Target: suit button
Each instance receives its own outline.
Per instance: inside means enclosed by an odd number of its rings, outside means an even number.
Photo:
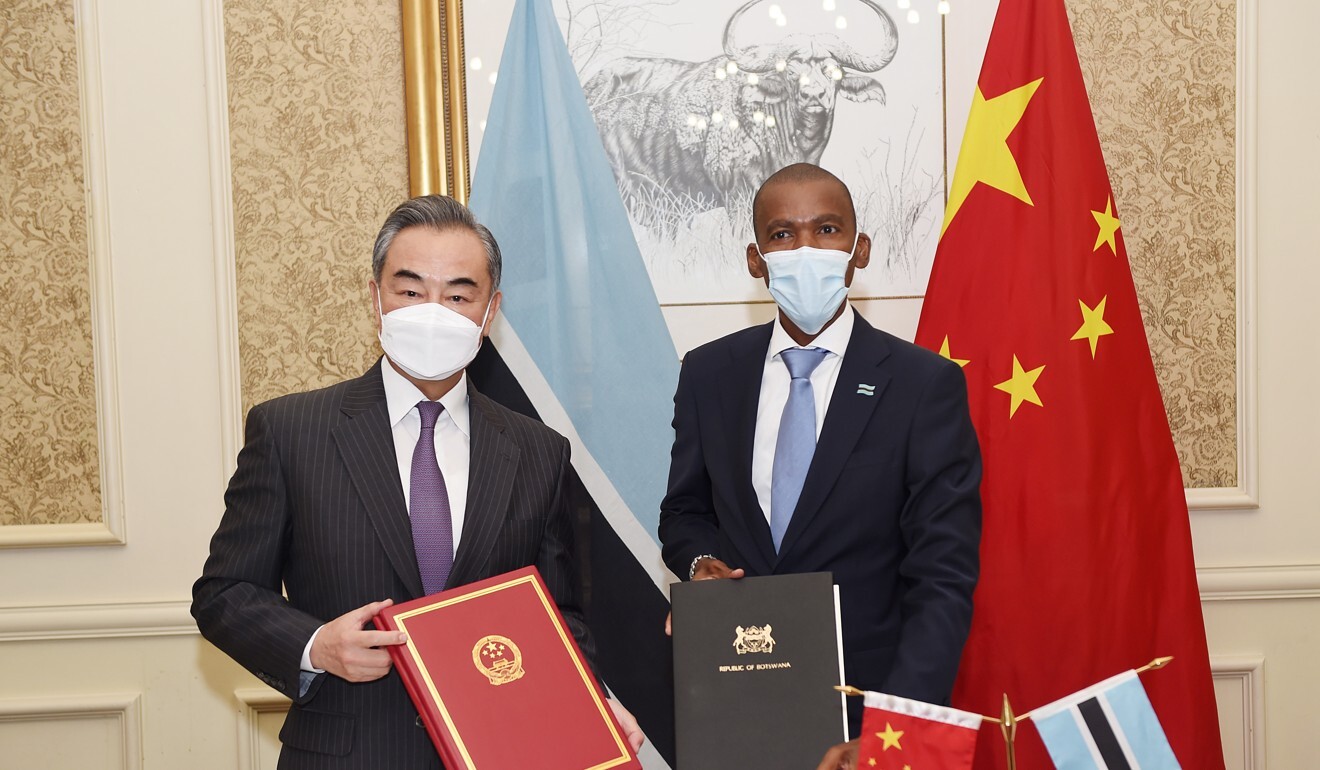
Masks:
[[[419,714],[415,720],[415,726],[419,728],[424,728],[425,726],[422,718]]]

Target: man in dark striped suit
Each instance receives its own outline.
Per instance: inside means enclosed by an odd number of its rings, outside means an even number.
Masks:
[[[294,702],[282,730],[280,768],[440,768],[440,761],[383,647],[403,642],[402,634],[364,629],[374,614],[394,601],[403,601],[529,565],[538,567],[583,652],[590,658],[594,648],[579,605],[568,502],[569,444],[557,432],[497,404],[474,390],[464,374],[500,305],[501,254],[493,236],[465,207],[448,197],[427,196],[407,201],[389,215],[375,242],[370,290],[386,355],[362,376],[320,390],[286,396],[255,406],[247,416],[246,441],[225,497],[226,509],[195,590],[192,610],[203,636]],[[642,741],[635,721],[614,701],[610,701],[635,747]]]

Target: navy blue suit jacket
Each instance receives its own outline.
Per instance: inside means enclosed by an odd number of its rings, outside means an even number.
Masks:
[[[778,554],[752,483],[753,442],[760,387],[772,324],[740,331],[691,351],[685,359],[675,397],[674,438],[667,495],[662,504],[659,528],[665,562],[677,574],[686,578],[693,558],[709,553],[752,576],[829,570],[840,588],[846,679],[850,685],[935,703],[947,703],[969,628],[979,563],[981,458],[969,414],[965,378],[957,364],[870,326],[858,314],[801,496]],[[875,386],[872,396],[858,385]]]

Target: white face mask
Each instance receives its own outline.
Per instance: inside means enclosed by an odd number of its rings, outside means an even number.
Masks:
[[[847,269],[860,235],[858,231],[851,251],[844,251],[804,246],[792,250],[774,251],[767,255],[761,252],[758,243],[756,248],[766,263],[769,274],[769,290],[778,306],[801,331],[809,335],[816,335],[831,320],[849,292],[845,282]]]
[[[437,303],[429,302],[405,306],[381,315],[380,343],[387,357],[406,373],[419,380],[436,381],[446,379],[463,369],[473,360],[481,345],[483,328],[494,297],[493,292],[481,325],[476,324],[466,317]],[[378,290],[378,311],[381,306]]]

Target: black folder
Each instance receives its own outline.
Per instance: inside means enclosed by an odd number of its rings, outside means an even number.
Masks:
[[[843,682],[834,587],[830,573],[804,574],[686,582],[671,586],[677,752],[678,770],[753,768],[760,770],[813,770],[828,748],[847,739],[842,696],[831,688]]]

